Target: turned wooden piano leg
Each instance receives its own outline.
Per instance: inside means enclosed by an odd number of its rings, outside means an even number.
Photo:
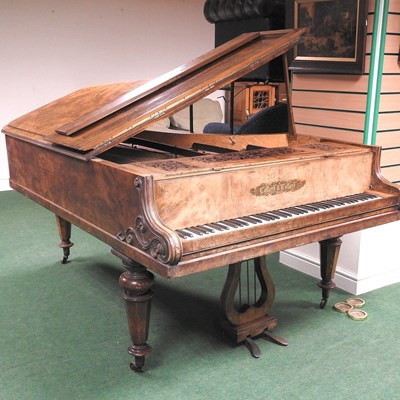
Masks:
[[[237,263],[229,265],[228,275],[221,296],[221,301],[225,314],[226,319],[222,321],[221,326],[226,335],[238,343],[244,342],[254,357],[258,358],[261,353],[258,347],[251,338],[260,336],[282,345],[288,345],[287,341],[270,333],[270,330],[277,326],[277,319],[268,313],[272,306],[275,295],[275,289],[273,281],[268,272],[265,257],[254,258],[254,284],[257,278],[258,282],[259,293],[254,295],[247,295],[245,300],[242,305],[241,299],[235,300],[239,291],[240,293],[242,263]],[[249,292],[249,285],[247,281],[246,285]],[[250,305],[252,296],[254,303]],[[253,290],[257,289],[253,286]]]
[[[58,246],[63,249],[63,257],[61,261],[62,264],[65,264],[67,262],[70,252],[70,247],[72,247],[74,243],[70,241],[71,235],[71,223],[56,215],[56,221],[59,234],[61,241]]]
[[[134,357],[134,361],[130,363],[131,369],[136,372],[143,372],[143,367],[145,362],[145,358],[151,351],[151,347],[147,344],[151,306],[151,300],[153,296],[151,289],[154,283],[154,275],[142,266],[113,249],[113,253],[123,260],[123,266],[128,270],[120,276],[119,282],[123,290],[123,295],[126,305],[128,323],[132,344],[128,349],[128,353]]]
[[[321,280],[318,285],[322,290],[322,298],[320,304],[320,308],[324,308],[326,306],[329,295],[330,290],[336,287],[336,285],[333,280],[335,274],[340,248],[342,241],[338,238],[333,238],[325,240],[319,242],[320,246],[320,256]]]

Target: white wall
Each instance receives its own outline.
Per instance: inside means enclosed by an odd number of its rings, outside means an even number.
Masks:
[[[170,70],[213,48],[214,44],[214,26],[208,23],[203,16],[204,0],[153,0],[149,1],[129,0],[70,0],[66,1],[44,0],[0,0],[0,127],[4,126],[13,119],[25,113],[79,88],[96,84],[152,78]],[[8,188],[8,173],[4,135],[0,137],[0,191]]]
[[[383,225],[343,236],[342,243],[334,281],[338,287],[353,294],[362,294],[391,284],[400,282],[400,260],[398,246],[400,227],[400,221]],[[288,250],[280,253],[280,261],[293,268],[320,279],[320,273],[319,244],[311,244],[306,246]]]

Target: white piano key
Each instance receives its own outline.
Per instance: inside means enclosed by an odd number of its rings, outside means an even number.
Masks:
[[[177,230],[178,235],[185,240],[194,240],[200,237],[224,234],[234,231],[248,229],[257,226],[266,225],[280,221],[303,217],[315,213],[319,213],[360,203],[378,199],[381,197],[365,193],[351,195],[329,200],[327,200],[301,205],[260,213],[219,221]],[[218,225],[221,229],[215,229]]]

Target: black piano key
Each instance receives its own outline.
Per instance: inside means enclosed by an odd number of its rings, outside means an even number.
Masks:
[[[337,205],[333,203],[333,202],[329,200],[330,201],[323,201],[322,203],[326,205],[330,208],[334,208],[338,206]]]
[[[354,195],[353,198],[358,201],[364,201],[368,199],[368,197],[363,194],[356,194],[358,195]]]
[[[361,196],[362,200],[372,200],[378,198],[372,194],[364,193],[362,197]]]
[[[239,225],[241,227],[247,226],[249,225],[248,222],[247,222],[243,220],[234,218],[235,219],[226,220],[229,222]]]
[[[292,214],[299,215],[303,214],[304,213],[300,211],[293,207],[289,207],[282,210],[285,212],[288,212]]]
[[[303,209],[299,206],[294,206],[293,209],[295,209],[295,210],[300,212],[302,214],[308,214],[308,211]]]
[[[280,217],[273,215],[269,212],[265,213],[261,213],[264,215],[269,218],[271,218],[271,220],[276,220],[280,219]]]
[[[328,201],[324,201],[324,203],[330,206],[331,206],[331,208],[337,207],[339,204],[333,200],[326,200]]]
[[[197,229],[205,234],[209,234],[209,233],[213,232],[211,228],[207,228],[202,225],[198,226],[192,227],[196,229]]]
[[[275,219],[271,217],[269,217],[261,213],[257,214],[254,214],[254,216],[265,221],[271,221]]]
[[[328,206],[327,205],[322,203],[323,202],[314,202],[316,203],[311,203],[312,206],[315,206],[319,208],[319,210],[324,209],[332,208]]]
[[[185,230],[200,236],[204,235],[204,233],[200,230],[195,227],[191,227],[189,228],[185,228]]]
[[[240,227],[241,226],[230,223],[225,223],[225,221],[219,221],[218,224],[223,225],[227,231],[234,229],[236,229]]]
[[[339,198],[332,200],[337,203],[338,203],[343,206],[343,205],[347,205],[348,203],[342,198]]]
[[[296,213],[290,211],[288,208],[283,208],[285,209],[280,209],[279,211],[284,213],[289,217],[293,217],[297,215],[298,214],[294,214]]]
[[[280,210],[279,211],[279,212],[287,216],[288,217],[293,217],[293,213],[289,211],[282,209]]]
[[[363,195],[366,199],[373,200],[371,199],[376,199],[379,197],[377,196],[372,194],[364,193]]]
[[[342,198],[346,203],[347,204],[354,204],[359,202],[359,200],[353,196],[347,196]]]
[[[376,198],[376,196],[365,193],[360,193],[362,194],[358,194],[354,196],[357,199],[364,200],[368,200]]]
[[[244,220],[246,222],[255,224],[263,222],[259,219],[255,218],[251,216],[243,216],[245,217],[240,217],[239,216],[240,220]]]
[[[368,199],[368,198],[367,194],[361,193],[359,194],[357,194],[349,196],[348,197],[352,199],[358,201],[356,202],[360,201],[363,201],[367,199]]]
[[[322,201],[319,203],[325,205],[329,208],[333,208],[336,206],[332,204],[328,201]]]
[[[318,208],[316,207],[314,207],[308,204],[305,205],[297,206],[295,207],[298,208],[305,210],[303,211],[312,212],[318,211]]]
[[[331,202],[331,203],[335,205],[342,206],[346,204],[345,202],[340,200],[341,199],[333,199],[329,201]]]
[[[268,213],[273,215],[279,218],[279,219],[284,218],[286,218],[292,216],[288,213],[283,212],[285,211],[279,210],[275,210],[273,211],[269,211]]]
[[[328,207],[329,208],[333,208],[336,206],[328,201],[321,201],[320,203]]]
[[[224,231],[229,229],[225,226],[219,223],[210,223],[206,225],[210,226],[215,229],[219,231]]]
[[[231,228],[236,228],[244,226],[244,224],[241,224],[237,222],[235,223],[230,220],[223,220],[225,221],[221,221],[221,223]]]
[[[197,228],[204,231],[206,233],[214,233],[215,231],[214,229],[206,225],[199,225],[201,226],[196,226],[196,228]]]
[[[176,231],[181,238],[186,239],[190,237],[194,237],[193,236],[190,232],[184,231],[186,230],[177,229]]]

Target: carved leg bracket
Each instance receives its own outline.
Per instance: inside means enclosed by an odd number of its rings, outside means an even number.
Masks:
[[[61,241],[58,246],[63,249],[63,257],[61,261],[62,265],[66,263],[70,254],[70,247],[72,247],[74,243],[70,241],[71,235],[71,223],[56,215],[56,221],[59,234]]]
[[[333,238],[318,242],[320,243],[320,248],[321,280],[318,285],[322,290],[322,298],[320,304],[320,309],[325,308],[329,296],[330,290],[336,287],[336,285],[333,280],[335,273],[341,245],[342,241],[338,238]]]
[[[242,270],[242,263],[230,264],[228,274],[221,296],[221,301],[225,314],[226,319],[220,325],[227,336],[237,343],[244,343],[249,349],[252,355],[257,358],[261,355],[261,351],[252,338],[261,336],[265,338],[272,337],[276,338],[275,343],[287,345],[285,340],[269,333],[269,331],[277,327],[277,319],[268,313],[272,306],[275,295],[275,287],[267,269],[265,256],[254,259],[254,274],[248,273],[249,265],[246,266],[247,270],[245,274],[245,289],[242,290],[241,274]],[[243,291],[245,299],[244,304],[242,304],[242,299]],[[257,287],[259,291],[259,295],[257,295]],[[250,304],[253,298],[253,304]]]
[[[123,297],[126,303],[127,317],[132,344],[128,349],[128,353],[134,357],[134,361],[130,363],[131,369],[136,372],[143,372],[143,367],[145,362],[145,358],[151,351],[151,347],[147,344],[151,306],[151,300],[153,296],[151,289],[154,283],[154,275],[145,268],[117,251],[112,250],[112,253],[122,259],[124,267],[128,270],[120,276],[119,282],[123,290]]]

